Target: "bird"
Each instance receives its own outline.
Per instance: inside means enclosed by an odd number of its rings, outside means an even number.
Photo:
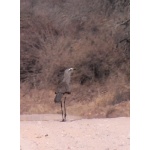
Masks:
[[[74,70],[77,70],[74,68],[69,68],[65,70],[64,73],[63,79],[58,86],[55,92],[56,96],[55,95],[54,102],[57,103],[61,103],[62,120],[62,122],[65,122],[66,120],[66,109],[65,104],[66,98],[66,94],[71,94],[70,82],[71,80],[71,74],[72,74]],[[63,101],[64,103],[64,112],[63,109]],[[62,99],[64,95],[64,102]]]

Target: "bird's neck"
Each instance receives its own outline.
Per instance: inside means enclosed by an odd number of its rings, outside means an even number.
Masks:
[[[66,82],[68,85],[70,82],[70,76],[64,75],[63,82]]]

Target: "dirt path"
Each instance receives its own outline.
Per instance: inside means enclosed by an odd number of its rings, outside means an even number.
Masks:
[[[67,122],[60,122],[61,118],[61,115],[43,115],[21,115],[21,120],[20,127],[21,133],[20,140],[21,150],[130,150],[130,118],[120,117],[122,118],[100,119],[82,119],[79,117],[67,116],[68,120]]]

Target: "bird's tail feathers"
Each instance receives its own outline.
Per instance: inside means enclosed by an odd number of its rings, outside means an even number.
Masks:
[[[54,101],[56,103],[60,103],[61,101],[61,99],[63,95],[62,93],[56,93],[56,95]]]

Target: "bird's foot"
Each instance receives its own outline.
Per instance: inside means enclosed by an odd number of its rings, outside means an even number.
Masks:
[[[66,120],[67,119],[62,119],[62,122],[65,122]]]

